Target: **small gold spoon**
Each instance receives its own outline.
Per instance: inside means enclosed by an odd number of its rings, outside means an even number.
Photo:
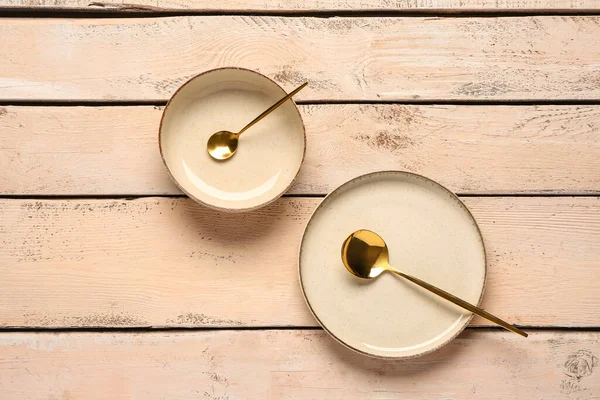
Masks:
[[[516,327],[498,318],[478,307],[426,282],[397,270],[389,264],[389,255],[387,245],[381,237],[372,231],[366,230],[358,230],[350,235],[344,242],[342,248],[342,259],[344,264],[348,271],[359,278],[370,279],[376,278],[386,270],[394,273],[434,293],[459,306],[524,337],[528,337],[528,334]]]
[[[272,106],[257,117],[237,133],[226,131],[220,131],[212,134],[207,143],[207,149],[210,156],[217,160],[225,160],[234,155],[237,150],[238,144],[238,139],[241,134],[265,117],[280,106],[285,102],[296,94],[308,84],[308,82],[306,82],[274,104]]]

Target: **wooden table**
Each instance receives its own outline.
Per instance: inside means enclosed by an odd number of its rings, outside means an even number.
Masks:
[[[140,0],[139,4],[104,3],[87,0],[0,0],[0,399],[411,399],[600,399],[600,0]],[[297,252],[303,227],[322,196],[352,177],[384,168],[416,171],[441,182],[461,195],[481,225],[489,256],[488,284],[482,306],[531,332],[528,340],[498,329],[479,318],[450,345],[425,357],[405,362],[387,362],[361,357],[339,346],[319,328],[305,306],[297,280]],[[307,156],[300,175],[288,195],[265,209],[242,215],[221,215],[185,199],[170,181],[157,151],[157,127],[165,102],[179,85],[202,70],[229,65],[251,68],[268,75],[289,90],[305,80],[310,84],[298,97],[308,134]]]

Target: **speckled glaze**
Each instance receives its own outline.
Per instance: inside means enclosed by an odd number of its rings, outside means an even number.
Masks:
[[[211,159],[206,148],[207,139],[214,133],[221,130],[236,132],[286,94],[284,90],[270,79],[256,72],[238,68],[219,68],[196,76],[183,85],[170,100],[164,111],[159,133],[159,145],[162,156],[172,178],[181,189],[192,198],[209,207],[225,211],[247,211],[266,205],[281,196],[289,187],[298,173],[305,154],[305,129],[299,112],[293,100],[288,101],[241,136],[238,150],[235,156],[225,162]]]
[[[437,183],[419,175],[398,171],[384,171],[365,175],[354,179],[336,189],[318,206],[307,225],[301,244],[299,258],[300,283],[307,303],[314,316],[327,332],[344,345],[363,354],[381,358],[401,359],[419,356],[430,352],[449,342],[461,332],[472,317],[470,313],[401,278],[387,272],[375,280],[364,280],[351,275],[345,268],[341,259],[341,245],[348,235],[359,229],[368,229],[378,233],[388,243],[390,264],[402,271],[431,283],[474,304],[478,304],[483,294],[486,274],[486,260],[483,240],[476,222],[464,204],[452,193]]]

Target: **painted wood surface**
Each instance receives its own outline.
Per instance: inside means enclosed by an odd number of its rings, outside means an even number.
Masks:
[[[134,200],[0,200],[0,327],[130,327],[211,326],[232,327],[255,326],[316,326],[302,298],[298,282],[297,257],[302,231],[319,198],[282,198],[273,205],[250,214],[222,214],[203,208],[184,198],[143,198]],[[530,326],[600,327],[600,263],[600,197],[484,197],[464,199],[482,228],[488,256],[488,277],[483,307],[513,323]],[[475,320],[476,325],[488,325],[487,321]]]
[[[527,340],[508,332],[467,330],[445,347],[424,357],[404,362],[392,362],[366,358],[342,347],[320,330],[298,331],[228,331],[132,333],[26,333],[0,334],[0,387],[4,388],[3,400],[42,399],[105,399],[110,392],[110,399],[211,399],[399,399],[460,399],[471,398],[500,399],[598,399],[600,394],[600,339],[598,333],[576,332],[534,332]]]
[[[347,180],[367,172],[389,169],[409,170],[434,178],[458,193],[480,194],[537,193],[599,194],[600,188],[600,106],[529,106],[379,105],[300,105],[307,131],[307,154],[300,175],[289,193],[298,194],[325,194]],[[0,170],[0,193],[15,195],[108,195],[181,194],[168,176],[158,153],[157,130],[163,107],[141,106],[132,107],[0,107]]]
[[[291,194],[323,195],[349,178],[378,169],[403,169],[425,174],[463,194],[550,194],[562,197],[464,197],[480,224],[488,253],[488,284],[482,306],[511,322],[533,328],[526,340],[508,332],[470,328],[442,350],[409,362],[383,362],[356,355],[335,342],[315,326],[301,295],[297,279],[297,252],[303,228],[320,198],[285,198],[250,215],[224,215],[200,207],[185,198],[91,199],[0,198],[0,399],[240,399],[386,399],[397,398],[436,399],[600,399],[600,333],[600,202],[600,107],[588,105],[485,105],[305,104],[300,107],[307,126],[308,148],[305,164]],[[213,67],[232,65],[259,70],[289,89],[307,80],[310,86],[297,98],[302,102],[550,102],[560,100],[600,101],[600,16],[527,16],[531,14],[598,12],[600,2],[589,0],[295,0],[140,0],[133,3],[74,0],[0,0],[0,9],[159,12],[279,14],[288,16],[203,16],[152,18],[6,18],[0,19],[0,103],[50,101],[147,102],[160,105],[189,77]],[[150,195],[178,194],[158,156],[156,137],[161,106],[1,106],[0,116],[0,194],[9,196]],[[197,330],[94,332],[16,332],[17,328],[193,328]],[[414,12],[432,14],[418,17],[391,17]],[[465,12],[490,13],[487,17],[465,16]],[[306,17],[314,12],[326,12],[327,18]],[[473,325],[489,326],[489,322],[474,318]],[[287,326],[294,329],[243,329]],[[504,12],[529,14],[510,18]]]
[[[243,16],[196,16],[168,18],[62,19],[3,19],[0,24],[0,100],[74,100],[128,100],[165,101],[185,81],[196,74],[215,67],[234,65],[259,70],[289,89],[307,80],[310,85],[297,96],[300,101],[364,100],[373,101],[496,100],[600,99],[598,59],[600,52],[600,16],[547,16],[492,18],[401,18],[381,17],[359,18],[298,18]]]
[[[413,0],[287,0],[221,0],[217,1],[207,0],[139,0],[129,3],[114,1],[64,0],[0,0],[0,7],[28,9],[32,8],[73,9],[90,11],[99,10],[112,10],[137,12],[144,11],[161,11],[182,10],[186,11],[215,12],[261,12],[328,11],[435,11],[443,12],[478,11],[574,11],[597,10],[600,6],[600,2],[593,0]]]

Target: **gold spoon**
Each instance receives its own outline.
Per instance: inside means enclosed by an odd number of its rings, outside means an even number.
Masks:
[[[404,273],[392,267],[389,263],[389,255],[387,245],[381,237],[372,231],[366,230],[358,230],[350,235],[344,242],[342,248],[342,259],[344,264],[348,271],[359,278],[370,279],[376,278],[386,270],[394,273],[434,293],[459,306],[524,337],[528,337],[528,334],[516,327],[496,317],[480,308],[465,301],[445,291],[419,279]]]
[[[207,143],[207,149],[210,156],[217,160],[226,160],[235,154],[238,146],[238,139],[241,134],[265,117],[280,106],[285,102],[296,94],[308,84],[308,82],[306,82],[274,104],[272,106],[257,117],[237,133],[226,131],[220,131],[212,134]]]

